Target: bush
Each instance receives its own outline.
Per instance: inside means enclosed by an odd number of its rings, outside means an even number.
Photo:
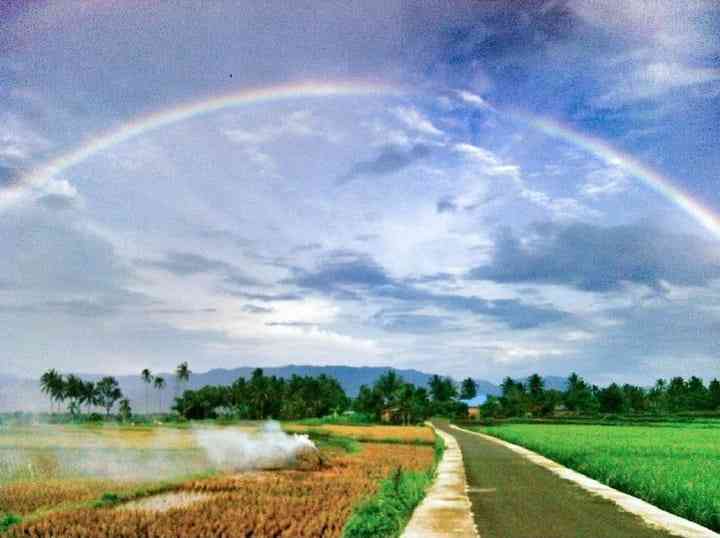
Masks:
[[[118,494],[110,492],[105,492],[101,497],[95,504],[96,507],[101,508],[106,507],[113,506],[121,502],[122,498]]]
[[[18,524],[22,521],[20,517],[14,514],[7,514],[0,518],[0,533],[4,533],[11,527]]]
[[[339,415],[333,415],[320,418],[310,418],[297,421],[297,423],[311,426],[332,425],[361,425],[374,424],[377,422],[373,416],[368,414],[356,412]]]

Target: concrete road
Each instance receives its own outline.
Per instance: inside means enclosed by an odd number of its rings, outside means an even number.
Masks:
[[[475,435],[448,428],[447,423],[437,423],[436,427],[454,435],[462,451],[474,519],[481,538],[666,538],[674,535],[647,526],[640,517],[621,510],[615,503],[590,494],[576,484],[563,479],[504,447]]]

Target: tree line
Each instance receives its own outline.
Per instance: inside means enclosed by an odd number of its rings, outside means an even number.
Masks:
[[[59,406],[67,402],[67,411],[75,418],[81,414],[83,405],[87,407],[88,413],[92,407],[102,407],[109,418],[114,406],[119,402],[119,415],[129,418],[131,413],[130,402],[124,396],[117,380],[111,376],[102,377],[98,382],[85,381],[75,374],[64,375],[51,368],[41,376],[40,382],[41,390],[50,397],[51,413],[55,404]]]
[[[695,376],[688,379],[677,377],[668,380],[660,379],[650,388],[629,384],[612,383],[603,388],[590,384],[574,372],[568,377],[565,390],[546,389],[541,375],[533,374],[524,382],[507,377],[501,384],[502,393],[499,397],[491,396],[481,407],[482,415],[490,417],[548,416],[562,412],[582,415],[607,414],[651,414],[660,415],[674,413],[712,411],[720,409],[720,381],[713,379],[706,385],[703,380]]]
[[[353,410],[372,416],[374,420],[406,424],[420,422],[432,416],[461,417],[467,415],[468,405],[462,401],[474,398],[477,394],[477,384],[470,378],[466,378],[459,387],[450,377],[432,376],[428,383],[428,387],[419,387],[407,382],[393,370],[389,370],[378,378],[373,386],[361,385],[357,398],[353,402]]]
[[[275,376],[266,376],[261,368],[254,370],[249,379],[241,377],[230,385],[206,386],[196,390],[187,390],[176,399],[172,410],[189,419],[210,419],[220,417],[257,420],[272,418],[284,420],[295,420],[341,414],[350,410],[365,415],[371,420],[406,424],[420,422],[433,415],[462,416],[467,413],[467,406],[460,398],[473,398],[476,394],[476,384],[469,378],[459,386],[449,377],[432,376],[426,389],[404,381],[393,369],[380,376],[372,386],[361,385],[358,396],[354,399],[349,398],[340,384],[335,378],[322,374],[316,377],[294,375],[287,379]]]
[[[316,377],[294,375],[287,379],[275,376],[266,376],[261,368],[256,368],[248,380],[241,376],[230,385],[206,386],[196,390],[187,390],[175,400],[173,408],[176,412],[188,419],[209,419],[222,417],[257,420],[269,418],[293,420],[318,417],[342,413],[350,407],[350,400],[340,384],[335,378],[322,374]]]
[[[84,380],[75,374],[62,374],[55,369],[49,369],[43,373],[40,379],[40,387],[42,392],[49,397],[51,414],[60,409],[63,404],[67,405],[67,411],[73,419],[80,417],[84,405],[88,414],[94,407],[102,407],[105,411],[106,417],[110,416],[117,403],[117,410],[121,419],[128,420],[132,414],[132,410],[129,399],[125,397],[116,378],[112,376],[105,376],[96,382]],[[151,386],[158,391],[158,412],[162,412],[162,393],[166,386],[166,380],[161,376],[154,376],[149,369],[143,369],[140,376],[146,387],[145,409],[146,413],[150,413],[150,406],[148,388]],[[181,362],[175,370],[176,388],[176,394],[184,384],[188,382],[191,374],[187,362]]]
[[[221,417],[256,420],[271,418],[290,420],[320,417],[352,411],[366,415],[370,420],[407,424],[420,422],[432,416],[465,417],[468,412],[467,401],[477,396],[477,385],[471,377],[458,384],[449,377],[432,376],[425,388],[407,382],[393,370],[388,370],[371,385],[362,385],[356,398],[349,398],[338,381],[328,375],[283,377],[268,376],[258,367],[247,380],[241,376],[230,385],[206,386],[196,390],[183,390],[189,382],[191,373],[187,362],[181,362],[175,370],[175,396],[172,410],[178,415],[187,419],[211,419]],[[575,372],[568,377],[565,390],[547,389],[541,376],[537,373],[522,381],[507,377],[501,382],[501,396],[490,396],[480,408],[480,413],[487,417],[539,417],[560,414],[590,415],[599,414],[663,414],[720,410],[720,381],[714,379],[707,384],[696,376],[686,379],[677,376],[669,380],[660,379],[651,387],[614,383],[602,388],[587,382]],[[75,374],[64,375],[51,368],[43,374],[40,381],[42,391],[50,398],[51,410],[65,403],[72,418],[80,416],[84,405],[88,413],[94,407],[103,408],[108,418],[116,407],[121,418],[128,419],[132,411],[115,377],[107,376],[95,382],[83,380]],[[162,393],[167,383],[162,376],[156,376],[148,369],[143,369],[140,376],[145,385],[145,414],[150,412],[150,388],[158,391],[158,410],[162,412]]]

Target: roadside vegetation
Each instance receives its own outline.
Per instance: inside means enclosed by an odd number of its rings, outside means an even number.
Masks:
[[[400,535],[410,519],[415,509],[424,498],[427,490],[431,484],[435,474],[437,466],[442,458],[445,447],[442,439],[437,435],[434,445],[434,456],[432,468],[422,470],[403,469],[399,467],[387,478],[381,482],[376,494],[359,505],[354,511],[343,530],[343,538],[372,538],[381,537],[394,538]]]
[[[530,449],[617,489],[641,498],[668,511],[696,522],[720,532],[720,428],[686,424],[682,425],[624,426],[537,424],[504,424],[499,426],[473,427],[478,430]]]

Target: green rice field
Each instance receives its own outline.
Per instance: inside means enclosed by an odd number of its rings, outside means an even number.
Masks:
[[[661,508],[720,532],[720,427],[712,424],[688,425],[625,426],[537,424],[508,424],[499,426],[477,427],[473,429],[528,448],[610,486],[643,499]]]

